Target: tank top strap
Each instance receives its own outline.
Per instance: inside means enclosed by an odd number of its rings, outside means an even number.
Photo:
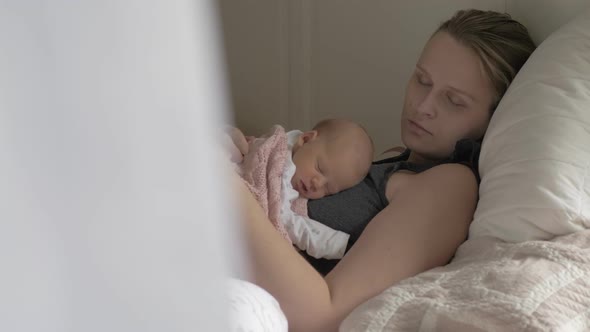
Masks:
[[[450,157],[438,162],[423,164],[418,164],[406,161],[408,160],[411,150],[407,149],[401,154],[397,156],[388,158],[373,162],[374,165],[393,163],[397,163],[399,164],[396,170],[406,169],[416,173],[422,172],[430,168],[441,164],[450,163],[457,163],[462,164],[470,168],[476,177],[478,183],[480,183],[480,177],[478,169],[478,163],[481,146],[480,141],[469,139],[462,139],[456,143],[455,148]]]

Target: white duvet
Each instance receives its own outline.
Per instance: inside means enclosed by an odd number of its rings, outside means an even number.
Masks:
[[[363,304],[353,311],[342,324],[340,331],[590,331],[590,229],[548,241],[533,241],[521,243],[505,243],[489,238],[480,238],[468,241],[460,247],[452,263],[446,266],[437,268],[401,282]]]

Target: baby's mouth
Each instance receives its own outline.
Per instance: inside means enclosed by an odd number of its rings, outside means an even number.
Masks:
[[[306,186],[304,182],[301,179],[300,181],[300,187],[299,185],[300,190],[304,192],[304,193],[308,193],[306,192],[308,191]]]

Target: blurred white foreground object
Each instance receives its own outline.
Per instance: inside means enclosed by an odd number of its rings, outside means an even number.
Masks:
[[[224,331],[227,327],[224,292],[228,262],[227,255],[235,241],[226,237],[231,226],[227,224],[230,203],[213,151],[212,134],[225,112],[225,94],[214,1],[128,0],[124,1],[84,0],[78,1],[0,0],[0,285],[0,331]]]
[[[232,279],[228,282],[229,301],[229,323],[231,332],[256,331],[263,331],[284,332],[288,331],[288,323],[285,315],[281,309],[279,304],[275,298],[265,290],[255,284],[245,281],[236,279]]]

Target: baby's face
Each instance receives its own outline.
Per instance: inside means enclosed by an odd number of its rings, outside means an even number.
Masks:
[[[346,189],[350,188],[360,182],[366,174],[366,169],[362,166],[358,166],[359,162],[355,149],[348,146],[342,146],[335,141],[329,142],[320,136],[313,138],[302,145],[294,152],[293,161],[296,167],[296,170],[291,182],[295,190],[299,192],[301,196],[310,199],[316,199],[331,195]]]

